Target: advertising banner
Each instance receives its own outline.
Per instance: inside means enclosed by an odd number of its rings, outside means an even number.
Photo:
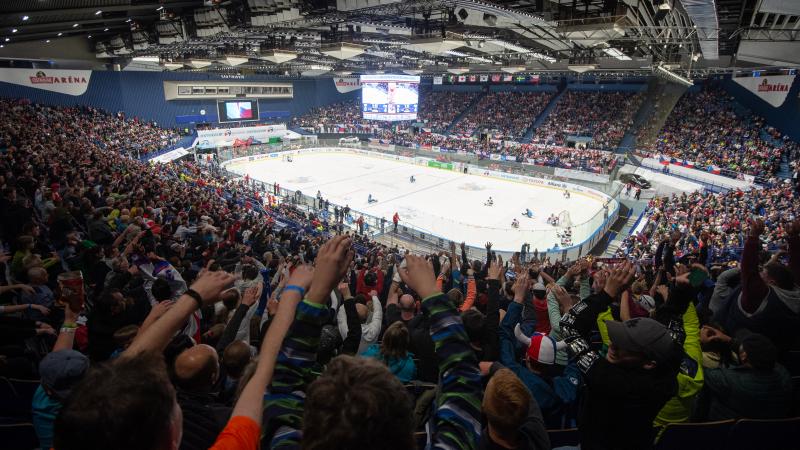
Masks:
[[[361,85],[358,77],[339,77],[337,78],[333,78],[337,91],[341,93],[345,93],[360,89],[361,89]]]
[[[149,160],[150,162],[155,163],[166,163],[177,159],[190,153],[188,151],[181,147],[178,148],[163,154],[155,157]]]
[[[796,75],[780,75],[778,76],[748,77],[743,77],[733,78],[733,81],[742,86],[775,108],[783,104],[794,81]]]
[[[32,88],[40,89],[75,96],[79,96],[85,93],[88,87],[91,76],[91,70],[22,69],[10,68],[2,68],[0,71],[0,81],[15,84]]]
[[[223,128],[198,131],[197,147],[201,149],[222,147],[245,143],[249,145],[270,143],[270,138],[282,137],[291,137],[297,133],[287,130],[285,124],[279,124],[275,125],[233,128]]]
[[[609,176],[585,171],[568,169],[562,168],[554,168],[554,175],[562,177],[599,183],[607,183],[609,180]]]

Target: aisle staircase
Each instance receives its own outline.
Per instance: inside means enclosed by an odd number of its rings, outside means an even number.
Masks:
[[[640,125],[635,144],[640,147],[645,147],[655,141],[668,117],[681,97],[688,88],[684,86],[655,79],[654,81],[658,83],[660,88],[653,100],[653,107],[649,116],[644,118],[643,123]]]
[[[629,235],[640,219],[640,215],[643,210],[643,207],[634,207],[630,209],[630,214],[627,219],[618,232],[610,231],[614,235],[609,237],[610,241],[602,255],[604,257],[614,257],[621,244]]]
[[[550,101],[533,123],[526,131],[520,141],[522,143],[530,143],[534,133],[537,128],[542,125],[552,110],[554,109],[561,97],[566,91],[566,85],[564,85]]]
[[[635,149],[636,145],[637,132],[644,123],[653,116],[655,105],[657,101],[663,92],[663,85],[655,79],[652,78],[648,83],[648,87],[646,95],[634,117],[632,126],[628,129],[619,144],[616,153],[624,153],[629,151]]]
[[[449,136],[454,126],[473,110],[478,103],[489,92],[481,92],[461,113],[457,115],[453,121],[448,126],[443,133],[445,136]]]

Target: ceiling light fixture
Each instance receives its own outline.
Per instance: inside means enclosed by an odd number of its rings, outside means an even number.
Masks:
[[[98,10],[93,14],[98,15],[102,14],[102,10]]]
[[[106,28],[102,31],[106,32],[109,31],[109,28]]]
[[[14,28],[12,29],[12,33],[17,33],[18,31],[18,29]]]
[[[59,37],[63,35],[63,32],[60,32],[56,35]]]
[[[78,23],[74,23],[72,27],[75,28],[76,28],[80,25]]]
[[[22,17],[22,21],[27,21],[29,18],[29,16],[25,15]]]
[[[49,43],[50,43],[50,40],[49,39],[44,42]]]
[[[164,9],[164,8],[163,6],[159,6],[156,10],[156,11],[160,11]]]

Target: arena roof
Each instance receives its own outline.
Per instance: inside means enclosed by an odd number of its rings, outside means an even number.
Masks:
[[[102,63],[148,67],[152,69],[290,74],[312,70],[316,73],[356,73],[403,70],[434,74],[457,68],[476,72],[499,71],[504,67],[523,68],[527,72],[566,71],[571,67],[596,67],[596,71],[642,73],[659,64],[697,76],[740,68],[797,65],[800,61],[800,2],[781,0],[504,0],[493,1],[441,0],[3,0],[0,7],[0,58],[25,59],[15,48],[33,42],[56,48],[59,40],[87,47]]]

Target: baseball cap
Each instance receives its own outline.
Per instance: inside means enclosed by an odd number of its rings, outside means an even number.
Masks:
[[[59,350],[61,351],[52,352],[45,356],[39,364],[39,369],[42,386],[54,393],[57,398],[62,401],[67,398],[72,388],[80,381],[87,371],[89,367],[89,360],[86,356],[79,352],[74,350]]]
[[[542,364],[551,365],[555,363],[555,356],[557,348],[556,341],[550,337],[540,333],[534,333],[530,338],[530,344],[527,349],[526,353],[529,358]]]
[[[645,317],[639,317],[622,322],[612,321],[606,321],[609,337],[612,343],[622,349],[635,352],[643,353],[657,362],[666,362],[675,356],[676,344],[665,326],[656,320]]]

